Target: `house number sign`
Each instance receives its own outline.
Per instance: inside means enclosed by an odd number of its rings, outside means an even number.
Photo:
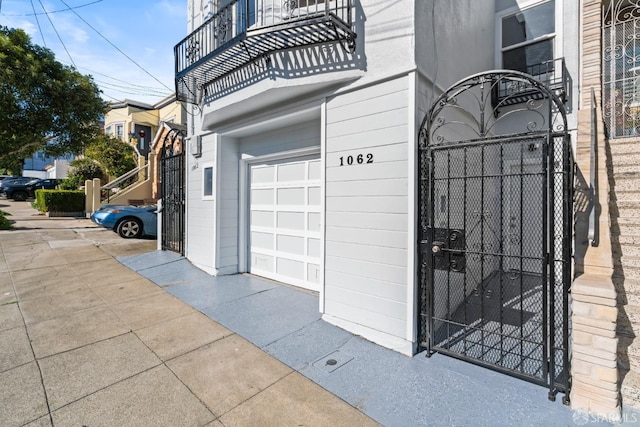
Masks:
[[[342,156],[338,159],[340,163],[339,166],[351,165],[362,164],[369,164],[373,163],[374,158],[372,153],[368,153],[364,154],[358,154],[354,156],[352,155],[346,156]]]

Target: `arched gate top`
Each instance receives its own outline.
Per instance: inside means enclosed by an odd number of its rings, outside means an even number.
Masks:
[[[174,125],[173,126],[169,125],[170,127],[168,131],[166,132],[162,141],[161,150],[161,158],[167,158],[178,154],[183,152],[184,148],[184,139],[186,136],[186,127],[182,126]]]
[[[544,84],[544,76],[533,77],[520,71],[500,70],[493,70],[472,75],[456,83],[440,95],[424,118],[420,128],[419,139],[421,148],[446,144],[451,144],[497,138],[513,137],[545,133],[560,135],[567,132],[566,110],[563,103],[553,90]]]

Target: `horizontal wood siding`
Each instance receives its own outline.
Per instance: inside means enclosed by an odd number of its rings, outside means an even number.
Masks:
[[[240,150],[243,158],[256,157],[304,148],[320,146],[320,124],[318,120],[295,124],[276,130],[259,134],[241,139]]]
[[[401,78],[337,97],[327,102],[325,207],[325,312],[329,315],[405,339],[407,325],[408,203],[408,132],[409,98],[406,78]],[[357,163],[361,154],[362,164]]]
[[[215,175],[216,148],[215,135],[211,134],[202,137],[202,156],[196,160],[193,156],[187,155],[187,165],[186,169],[188,184],[187,199],[188,213],[187,230],[187,242],[186,253],[188,258],[195,263],[211,269],[215,269],[214,252],[215,226],[214,219],[215,200],[203,200],[202,195],[203,166],[213,166]]]
[[[239,163],[240,155],[238,147],[238,140],[223,137],[220,150],[221,161],[219,165],[220,170],[217,177],[219,181],[218,192],[219,206],[218,213],[217,259],[216,261],[218,270],[228,273],[238,272],[238,264],[239,244],[238,240],[239,210]]]

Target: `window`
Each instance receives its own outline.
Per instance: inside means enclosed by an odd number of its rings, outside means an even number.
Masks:
[[[112,131],[112,126],[110,125],[105,128],[105,134],[110,135],[112,134],[113,130]]]
[[[609,136],[613,138],[635,136],[640,136],[640,7],[637,3],[626,0],[612,0],[606,7],[604,11],[603,46],[603,111],[606,125]]]
[[[120,139],[123,140],[124,140],[124,125],[122,124],[116,124],[115,127],[115,136]]]
[[[206,166],[206,164],[203,168],[203,180],[202,184],[203,192],[203,199],[213,199],[213,166]]]
[[[500,40],[500,61],[503,68],[531,73],[535,65],[554,59],[555,27],[555,0],[551,0],[526,8],[521,8],[514,12],[502,16],[500,24],[501,35]]]

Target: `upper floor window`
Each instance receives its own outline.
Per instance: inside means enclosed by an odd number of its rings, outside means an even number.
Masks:
[[[554,59],[554,47],[556,30],[555,19],[555,0],[550,0],[541,3],[537,3],[530,7],[522,8],[504,15],[500,18],[500,51],[502,68],[531,73],[535,65]]]

